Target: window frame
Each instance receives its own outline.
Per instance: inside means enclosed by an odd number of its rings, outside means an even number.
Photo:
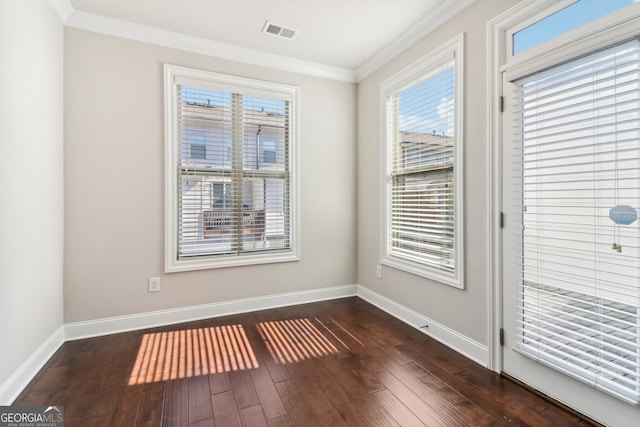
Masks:
[[[506,79],[512,81],[529,74],[541,71],[550,66],[568,59],[586,55],[593,51],[605,48],[609,45],[621,42],[629,38],[637,28],[638,20],[635,14],[640,7],[637,3],[613,12],[524,51],[514,55],[512,42],[513,34],[526,27],[542,20],[563,8],[577,2],[579,0],[564,0],[559,3],[553,0],[537,0],[530,3],[524,3],[521,10],[515,10],[509,15],[505,16],[502,28],[492,28],[488,31],[503,33],[493,39],[500,44],[492,47],[496,51],[507,50],[499,53],[499,57],[493,59],[498,61],[497,68],[504,73]]]
[[[380,84],[380,109],[381,187],[380,263],[400,270],[460,289],[464,289],[464,236],[463,175],[463,156],[464,126],[463,107],[464,87],[463,83],[464,69],[464,33],[463,33],[386,79]],[[391,226],[391,181],[390,176],[393,152],[393,141],[387,141],[387,99],[414,85],[426,75],[430,74],[446,63],[451,62],[453,56],[454,66],[454,98],[455,102],[454,113],[454,157],[453,166],[454,188],[454,273],[448,273],[441,270],[391,253],[389,234]]]
[[[299,134],[298,128],[299,88],[294,86],[205,71],[164,63],[165,162],[165,273],[274,263],[300,261],[300,230],[298,182],[298,166],[299,162],[298,147]],[[290,248],[271,252],[246,253],[227,255],[213,255],[182,259],[178,258],[178,229],[179,225],[178,208],[179,176],[177,162],[179,157],[180,141],[177,106],[176,79],[195,87],[239,93],[246,95],[290,101],[289,122],[289,183],[290,214],[289,223]]]

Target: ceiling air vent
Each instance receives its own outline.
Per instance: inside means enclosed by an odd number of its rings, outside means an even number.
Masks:
[[[272,23],[268,21],[266,21],[264,26],[262,32],[265,33],[285,38],[290,39],[295,38],[297,31],[293,29],[288,28],[278,25]]]

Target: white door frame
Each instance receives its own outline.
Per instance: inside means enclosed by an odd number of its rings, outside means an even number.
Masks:
[[[555,2],[547,0],[529,2],[523,1],[487,23],[487,90],[486,94],[487,104],[486,108],[488,125],[486,138],[488,142],[487,167],[489,174],[487,227],[489,236],[487,249],[490,256],[487,281],[489,285],[487,307],[488,330],[489,368],[498,373],[502,371],[502,353],[500,333],[503,324],[502,301],[502,238],[501,223],[504,219],[502,213],[502,154],[503,122],[501,113],[503,100],[502,85],[502,68],[507,62],[507,51],[510,40],[508,36],[514,26],[522,22],[524,16],[533,16]]]
[[[503,372],[503,348],[500,342],[500,331],[504,324],[503,307],[503,256],[501,214],[504,210],[502,196],[502,181],[503,119],[500,106],[503,88],[503,77],[512,80],[548,67],[570,57],[574,57],[626,40],[640,32],[640,4],[634,5],[572,31],[553,40],[514,57],[507,55],[511,48],[511,36],[514,30],[521,29],[524,23],[529,24],[558,3],[552,0],[525,0],[487,23],[487,104],[486,109],[488,117],[487,140],[487,165],[489,176],[488,227],[489,231],[488,248],[491,260],[488,270],[488,326],[489,368],[496,372]],[[622,420],[636,419],[639,409],[607,395],[601,395],[594,392],[590,401],[589,415],[617,424]],[[512,220],[506,216],[505,221]]]

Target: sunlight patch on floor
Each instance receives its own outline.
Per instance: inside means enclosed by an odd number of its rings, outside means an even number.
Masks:
[[[257,327],[271,355],[276,362],[283,364],[288,364],[338,353],[338,349],[330,342],[310,320],[306,319],[298,319],[264,322],[258,323]]]
[[[227,325],[222,326],[144,334],[129,381],[129,385],[141,384],[218,373],[258,368],[259,366],[253,350],[248,340],[242,325]]]

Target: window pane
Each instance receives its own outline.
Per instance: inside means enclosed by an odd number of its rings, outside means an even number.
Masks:
[[[244,211],[244,251],[258,251],[268,249],[283,249],[289,247],[288,204],[284,178],[268,179],[261,179],[251,178],[244,181],[245,196]]]
[[[234,238],[234,230],[237,224],[231,208],[233,201],[231,191],[231,184],[228,179],[221,177],[206,177],[195,175],[182,175],[182,182],[179,203],[179,228],[180,246],[179,250],[182,257],[195,256],[209,254],[221,254],[233,252],[237,250]]]
[[[455,92],[454,83],[454,65],[449,63],[446,67],[416,84],[400,92],[397,100],[400,115],[398,122],[400,131],[417,135],[427,136],[432,135],[454,137],[454,96]]]
[[[634,40],[562,65],[518,81],[518,123],[519,145],[516,155],[520,175],[517,190],[521,196],[514,217],[519,218],[517,229],[522,230],[518,269],[520,350],[529,356],[628,401],[640,402],[640,334],[638,328],[640,320],[640,230],[636,221],[640,198],[640,42]]]
[[[392,190],[393,205],[391,214],[392,234],[392,253],[419,262],[426,263],[441,270],[452,272],[454,268],[454,227],[453,180],[452,167],[448,170],[421,175],[399,176],[394,179]]]
[[[180,108],[179,112],[182,126],[182,166],[201,167],[220,169],[231,169],[231,159],[228,145],[231,140],[232,133],[231,120],[231,94],[218,92],[208,90],[182,86]]]
[[[637,2],[637,0],[581,0],[557,12],[514,34],[513,39],[513,55],[516,55],[586,24],[596,20],[613,12]]]
[[[179,258],[287,249],[290,244],[287,176],[289,101],[266,99],[183,86],[179,90],[179,114],[182,139],[180,164],[181,186],[179,197]]]
[[[455,80],[456,70],[454,60],[445,60],[429,69],[425,69],[422,77],[405,85],[398,85],[403,88],[387,96],[387,127],[388,161],[391,167],[387,190],[389,205],[387,215],[387,255],[403,262],[417,265],[420,271],[426,268],[430,274],[436,273],[438,278],[455,276],[457,272],[455,219],[456,215],[455,196],[455,162],[456,134],[455,99],[456,95]]]
[[[243,96],[244,113],[243,117],[244,127],[243,161],[245,169],[256,170],[268,169],[284,171],[287,148],[286,140],[288,136],[286,131],[288,120],[288,102]]]

